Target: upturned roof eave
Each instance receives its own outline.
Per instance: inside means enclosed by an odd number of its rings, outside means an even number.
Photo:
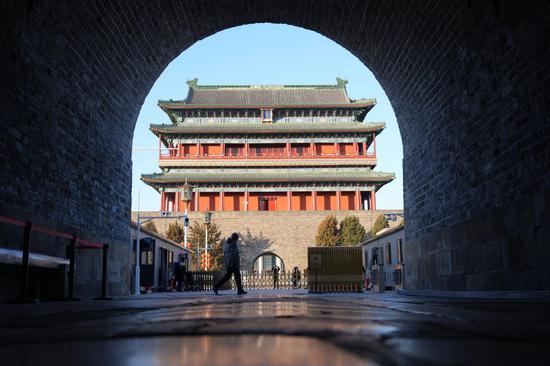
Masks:
[[[158,105],[164,113],[168,116],[173,125],[177,124],[177,122],[173,115],[170,113],[171,109],[170,108],[166,108],[159,104]]]
[[[273,104],[231,105],[227,105],[221,104],[217,105],[213,104],[188,104],[185,100],[181,101],[168,101],[158,100],[158,106],[166,112],[168,110],[187,109],[185,110],[194,109],[257,109],[262,108],[285,109],[293,109],[316,108],[328,109],[333,108],[359,109],[373,108],[376,104],[376,99],[365,99],[358,101],[351,101],[350,103],[332,104],[305,104],[301,105],[297,104]]]
[[[331,123],[326,123],[326,129],[320,128],[317,129],[307,128],[311,126],[307,123],[296,123],[296,129],[286,128],[282,128],[282,126],[288,127],[288,123],[281,123],[281,128],[277,127],[277,123],[265,124],[257,124],[257,126],[266,126],[255,129],[247,129],[247,127],[256,126],[256,124],[236,124],[232,127],[232,123],[225,123],[213,124],[213,123],[172,125],[162,124],[158,125],[152,124],[148,128],[157,136],[160,134],[176,134],[219,133],[242,133],[259,134],[270,133],[274,134],[295,133],[319,133],[358,132],[376,132],[377,135],[386,128],[386,124],[383,122],[370,123],[360,122],[347,126],[341,126],[336,127]],[[215,126],[221,130],[212,129],[207,131],[207,129]],[[313,125],[318,126],[321,124],[314,124]],[[357,128],[354,126],[362,127],[364,128]]]
[[[161,183],[176,183],[185,181],[197,183],[217,183],[236,182],[249,183],[253,182],[266,183],[271,183],[284,181],[290,183],[319,182],[336,182],[340,181],[351,182],[367,182],[387,184],[395,179],[395,173],[389,173],[377,172],[375,177],[371,176],[360,179],[357,177],[344,175],[327,178],[326,174],[309,177],[290,177],[281,172],[277,172],[273,177],[247,177],[241,174],[241,177],[232,177],[232,179],[219,179],[222,177],[227,177],[219,174],[203,175],[203,177],[193,177],[193,174],[170,174],[160,173],[147,175],[143,173],[140,178],[143,182],[150,184]],[[250,179],[241,179],[246,177]]]

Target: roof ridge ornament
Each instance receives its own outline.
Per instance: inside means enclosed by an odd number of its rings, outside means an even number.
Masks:
[[[190,80],[187,80],[187,84],[190,88],[195,89],[198,87],[198,78],[196,77]]]
[[[346,78],[342,78],[338,77],[336,78],[337,84],[337,86],[341,88],[345,88],[348,83],[348,80]]]

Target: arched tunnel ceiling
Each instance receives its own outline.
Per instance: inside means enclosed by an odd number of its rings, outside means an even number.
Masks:
[[[130,204],[131,162],[130,149],[134,125],[143,101],[157,77],[170,62],[194,42],[229,27],[259,22],[286,23],[319,32],[351,51],[374,73],[393,104],[403,139],[406,228],[410,261],[407,270],[410,288],[433,289],[455,289],[500,287],[505,288],[550,288],[550,257],[542,242],[548,239],[549,135],[548,58],[549,8],[543,1],[524,4],[496,1],[445,2],[425,1],[198,1],[123,1],[113,2],[91,1],[60,2],[54,1],[2,2],[2,43],[5,54],[2,63],[2,95],[3,127],[0,138],[3,157],[0,196],[2,213],[31,218],[78,230],[110,242],[127,243]],[[500,257],[499,263],[476,259],[477,248],[483,248],[484,257]],[[241,45],[243,52],[254,56],[254,45]],[[514,280],[514,271],[522,271],[528,280]]]

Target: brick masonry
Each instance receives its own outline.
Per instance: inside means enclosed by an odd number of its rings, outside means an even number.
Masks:
[[[54,224],[114,245],[111,286],[115,294],[128,293],[128,273],[131,169],[131,144],[136,117],[151,86],[170,61],[195,42],[228,27],[260,22],[285,23],[319,32],[345,47],[367,65],[376,76],[392,103],[403,139],[404,159],[404,198],[407,221],[406,233],[409,248],[419,255],[409,257],[410,288],[461,290],[481,284],[487,289],[550,289],[550,276],[548,196],[550,188],[550,91],[549,3],[545,2],[482,1],[365,1],[361,0],[293,1],[255,1],[249,0],[156,2],[141,0],[104,2],[97,0],[64,2],[49,0],[20,2],[1,1],[0,42],[4,56],[0,62],[2,126],[0,133],[0,214]],[[511,247],[510,256],[527,258],[521,266],[500,264],[465,266],[479,256],[490,261],[504,253],[502,247]],[[451,252],[451,267],[446,246],[432,243],[442,237],[450,247],[476,249]],[[494,226],[469,229],[475,222],[500,222]],[[95,269],[84,276],[95,284]],[[503,277],[523,278],[518,282],[497,279]],[[472,268],[466,279],[463,267]],[[416,281],[412,273],[423,273]],[[430,252],[420,250],[428,244]]]
[[[241,236],[241,257],[243,269],[252,269],[254,259],[259,255],[266,252],[271,252],[278,255],[283,261],[285,265],[285,269],[289,270],[296,266],[302,269],[307,268],[307,247],[315,245],[315,237],[319,224],[329,213],[325,211],[284,212],[246,212],[215,212],[212,217],[212,221],[219,225],[223,238],[227,237],[233,232],[239,232]],[[379,215],[385,213],[402,213],[402,210],[379,210],[374,212],[368,211],[339,211],[333,212],[339,222],[347,215],[354,215],[358,217],[365,230],[370,231],[371,225]],[[159,233],[165,233],[170,223],[176,219],[159,219],[154,221]],[[196,219],[200,223],[204,222],[202,213],[190,212],[190,226]],[[159,212],[145,212],[141,215],[158,216]],[[391,226],[397,225],[399,221],[390,221]],[[136,220],[137,216],[133,211],[131,219]]]

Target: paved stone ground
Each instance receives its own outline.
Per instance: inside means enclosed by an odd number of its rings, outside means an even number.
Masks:
[[[300,291],[252,291],[246,296],[238,296],[231,292],[222,292],[221,297],[208,293],[162,293],[98,302],[93,301],[15,305],[0,305],[0,365],[43,365],[47,364],[80,365],[266,365],[270,364],[293,365],[327,365],[402,364],[423,365],[520,364],[546,360],[550,341],[550,301],[496,301],[408,297],[394,294],[341,294],[315,295]]]

